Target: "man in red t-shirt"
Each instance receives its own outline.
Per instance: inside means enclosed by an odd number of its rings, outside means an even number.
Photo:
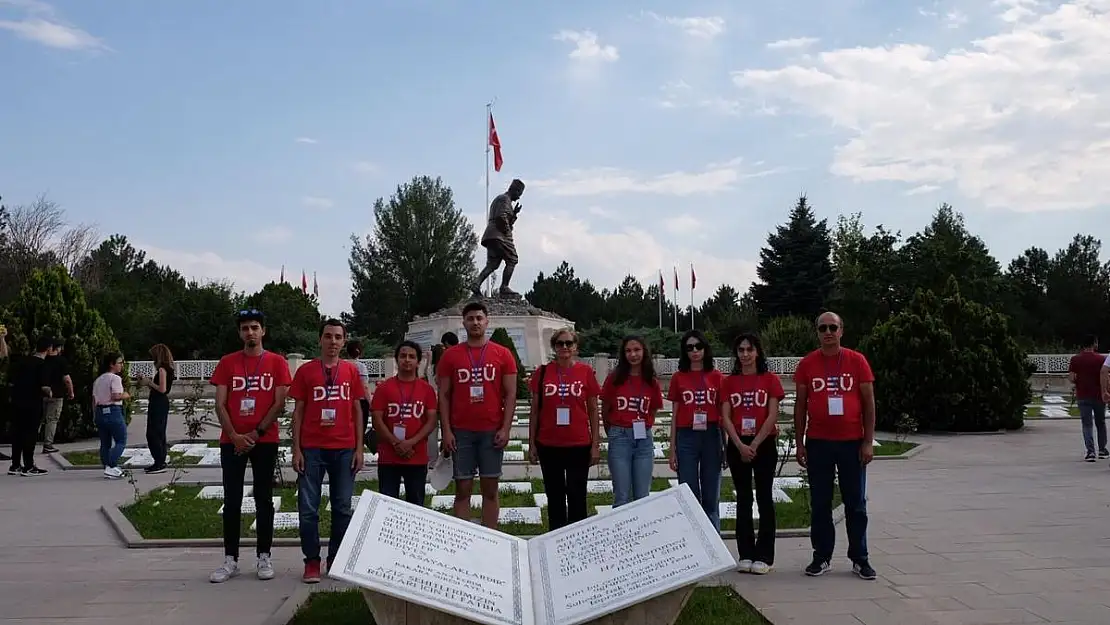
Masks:
[[[220,440],[222,480],[224,490],[223,537],[225,552],[225,563],[210,574],[210,582],[221,583],[239,574],[238,562],[241,527],[241,508],[246,467],[249,460],[253,478],[253,497],[256,505],[257,555],[256,573],[259,579],[272,579],[274,575],[270,554],[273,536],[274,507],[272,502],[273,478],[278,458],[279,427],[276,422],[283,411],[291,378],[288,363],[285,358],[263,349],[262,340],[265,334],[265,319],[261,310],[250,308],[239,312],[237,316],[239,333],[244,349],[222,357],[209,381],[217,389],[216,410],[221,426]]]
[[[470,302],[462,310],[467,341],[445,350],[437,367],[441,444],[444,451],[454,455],[454,476],[456,484],[454,513],[458,518],[469,520],[474,477],[479,474],[482,499],[482,524],[490,528],[497,528],[499,513],[498,483],[502,472],[503,453],[508,440],[516,403],[517,367],[512,353],[504,347],[489,341],[485,333],[489,323],[488,309],[480,302]]]
[[[353,513],[351,504],[355,475],[363,468],[364,460],[362,437],[364,423],[360,401],[365,395],[358,368],[354,363],[339,358],[346,339],[346,329],[338,319],[327,319],[320,330],[321,356],[303,364],[296,372],[289,394],[296,402],[293,417],[293,468],[298,474],[298,498],[299,534],[305,564],[303,578],[304,583],[318,583],[321,578],[319,512],[324,476],[329,478],[331,521],[327,567],[330,569]]]
[[[866,508],[866,466],[872,461],[875,425],[874,376],[867,360],[861,353],[841,346],[843,322],[837,313],[827,312],[818,317],[816,325],[820,348],[806,355],[797,366],[794,378],[796,386],[795,422],[796,458],[799,465],[808,469],[811,503],[811,540],[814,561],[804,570],[808,576],[819,576],[828,571],[835,546],[835,530],[832,518],[834,476],[838,479],[844,507],[849,546],[848,557],[853,563],[853,570],[861,579],[874,580],[877,574],[869,562],[866,535],[868,519]]]
[[[1080,413],[1083,438],[1086,452],[1085,461],[1096,462],[1096,450],[1093,430],[1097,430],[1097,458],[1102,459],[1110,458],[1110,452],[1107,448],[1106,405],[1103,400],[1101,385],[1101,371],[1108,357],[1098,352],[1098,338],[1094,335],[1087,335],[1084,339],[1081,352],[1071,357],[1069,365],[1069,379],[1074,386],[1075,397]]]
[[[424,505],[429,459],[429,436],[437,424],[437,401],[436,392],[431,384],[416,375],[423,352],[417,343],[406,339],[394,349],[398,373],[378,385],[370,405],[374,426],[380,437],[378,464],[379,491],[384,495],[400,499],[400,489],[403,481],[406,501],[417,505]]]

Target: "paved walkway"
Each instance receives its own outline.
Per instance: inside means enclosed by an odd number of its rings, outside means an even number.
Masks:
[[[799,573],[810,557],[807,539],[779,539],[777,570],[767,577],[725,575],[748,601],[764,610],[774,624],[877,625],[1037,623],[1105,625],[1110,622],[1110,477],[1106,463],[1079,463],[1079,423],[1074,421],[1032,421],[1027,432],[1002,436],[970,436],[926,439],[932,447],[909,461],[877,461],[870,472],[871,551],[880,579],[867,583],[849,575],[842,524],[834,572],[816,580]],[[94,471],[57,471],[38,479],[0,476],[0,548],[5,566],[0,567],[0,625],[124,625],[149,623],[152,618],[173,625],[220,620],[250,625],[263,623],[299,585],[300,557],[297,549],[276,549],[277,579],[261,583],[248,573],[222,586],[207,583],[207,574],[221,560],[220,550],[125,550],[97,511],[101,504],[127,502],[134,493],[125,481],[105,481]],[[188,479],[218,475],[218,469],[193,469]],[[131,440],[141,440],[142,418],[132,423]],[[145,490],[168,476],[141,476]],[[244,563],[254,564],[250,548],[245,549]]]

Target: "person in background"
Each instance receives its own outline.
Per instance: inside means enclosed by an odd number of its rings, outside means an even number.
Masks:
[[[425,369],[426,379],[435,386],[436,381],[436,375],[435,371],[444,352],[448,349],[458,344],[459,340],[458,336],[453,332],[448,331],[441,336],[440,343],[434,346],[431,351],[432,358],[429,366]]]
[[[574,330],[566,328],[555,332],[549,340],[556,357],[554,362],[541,365],[528,382],[532,393],[530,419],[529,456],[531,462],[540,464],[548,506],[549,529],[554,530],[585,519],[587,515],[587,485],[589,468],[600,461],[600,452],[598,397],[601,393],[593,367],[576,360],[578,340]]]
[[[515,359],[509,349],[488,340],[485,333],[489,323],[488,309],[480,302],[470,302],[462,309],[463,321],[467,334],[467,342],[448,348],[444,353],[437,367],[442,450],[454,456],[455,499],[453,512],[457,518],[469,520],[471,515],[470,499],[475,476],[480,476],[480,489],[482,497],[482,524],[489,528],[497,528],[500,508],[498,486],[502,471],[504,449],[508,442],[516,403],[517,368]]]
[[[420,345],[406,339],[395,348],[397,374],[381,383],[374,394],[371,404],[371,414],[380,436],[378,467],[379,490],[384,495],[400,499],[401,483],[404,483],[406,501],[423,507],[429,460],[429,436],[437,426],[437,399],[435,390],[428,382],[416,377],[422,355]]]
[[[367,417],[370,413],[370,409],[369,398],[373,395],[370,385],[368,368],[361,360],[363,356],[363,348],[360,340],[352,340],[347,342],[345,349],[349,357],[349,361],[357,367],[359,378],[363,391],[363,398],[359,400],[362,413],[366,422],[365,426],[367,430],[373,429],[373,425]],[[365,438],[367,431],[360,434]]]
[[[669,462],[671,469],[677,473],[679,482],[688,485],[701,504],[704,511],[718,532],[720,528],[719,505],[723,450],[722,430],[720,425],[719,400],[723,375],[714,368],[712,349],[704,335],[696,330],[690,330],[683,335],[680,342],[681,350],[677,372],[671,377],[667,398],[674,403],[674,417],[671,425]]]
[[[346,337],[346,328],[338,319],[327,319],[320,329],[320,356],[302,365],[295,374],[289,394],[295,401],[292,439],[293,467],[298,474],[298,494],[299,533],[304,561],[303,582],[311,584],[321,581],[319,513],[323,482],[326,475],[330,485],[331,523],[326,567],[330,570],[353,514],[352,503],[355,475],[364,467],[364,454],[361,434],[364,430],[360,401],[365,395],[356,365],[339,359]]]
[[[42,420],[44,403],[43,399],[51,397],[52,393],[45,362],[53,341],[48,337],[42,337],[37,342],[35,352],[31,355],[13,361],[9,379],[13,407],[12,450],[11,464],[7,475],[19,475],[29,477],[44,475],[47,471],[36,466],[34,460],[37,434]]]
[[[224,488],[223,537],[225,555],[224,563],[210,574],[210,583],[222,583],[239,574],[238,562],[241,530],[241,511],[247,463],[251,465],[256,513],[257,556],[256,575],[261,581],[275,577],[271,554],[275,510],[272,499],[275,467],[278,459],[279,428],[277,421],[283,411],[291,377],[287,359],[264,349],[265,317],[262,311],[252,308],[239,311],[235,318],[244,349],[222,356],[209,382],[216,387],[216,410],[221,426],[220,438],[222,482]]]
[[[740,334],[733,343],[734,364],[732,374],[724,379],[721,394],[721,418],[728,435],[726,457],[737,494],[736,538],[740,572],[749,572],[760,575],[770,572],[775,560],[776,518],[773,496],[773,484],[778,460],[777,423],[780,402],[786,396],[778,376],[770,371],[759,338],[753,334]],[[754,535],[752,510],[753,475],[755,496],[759,514],[758,540]]]
[[[652,433],[657,413],[663,404],[661,387],[655,373],[650,350],[645,340],[638,336],[629,336],[622,339],[617,365],[602,385],[602,421],[607,435],[608,447],[608,464],[614,491],[614,508],[645,497],[650,493],[654,460],[654,442]]]
[[[0,362],[9,358],[9,347],[6,341],[7,330],[4,325],[0,324]],[[11,461],[11,456],[0,451],[0,461]]]
[[[797,463],[807,470],[810,484],[812,562],[804,569],[807,576],[820,576],[830,570],[836,535],[832,515],[834,479],[838,480],[844,508],[848,543],[848,556],[853,564],[853,572],[862,579],[875,580],[876,573],[869,561],[866,534],[868,519],[866,504],[866,467],[873,460],[875,423],[874,376],[870,366],[863,354],[841,346],[843,322],[835,312],[826,312],[819,316],[815,323],[820,347],[802,358],[795,371],[796,401],[794,414]]]
[[[153,361],[154,377],[141,376],[138,381],[141,386],[149,389],[146,434],[147,443],[154,461],[153,465],[145,469],[146,474],[156,474],[166,472],[166,460],[168,453],[167,431],[170,406],[169,393],[176,376],[173,357],[168,347],[163,344],[156,344],[149,351]]]
[[[73,384],[68,369],[68,364],[66,360],[61,354],[64,348],[64,340],[54,338],[45,360],[46,375],[52,392],[50,397],[44,398],[43,423],[44,442],[43,447],[43,453],[54,453],[58,451],[54,444],[57,428],[62,412],[65,399],[73,401],[74,395]]]
[[[127,429],[123,406],[124,401],[130,399],[130,394],[125,392],[120,374],[124,364],[124,359],[121,353],[114,352],[105,355],[102,359],[99,371],[100,375],[93,381],[92,392],[95,414],[94,420],[98,430],[100,441],[99,453],[101,462],[104,467],[104,477],[110,479],[118,479],[123,477],[123,472],[117,465],[126,447],[127,437]]]
[[[1069,377],[1080,413],[1082,433],[1085,449],[1085,461],[1096,462],[1095,432],[1097,432],[1097,459],[1110,459],[1110,452],[1107,448],[1106,404],[1103,400],[1101,384],[1101,372],[1103,364],[1107,357],[1098,352],[1098,337],[1092,334],[1084,337],[1080,352],[1071,358],[1069,364]]]

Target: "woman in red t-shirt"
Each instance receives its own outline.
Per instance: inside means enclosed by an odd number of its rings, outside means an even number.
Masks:
[[[379,435],[378,460],[379,491],[384,495],[400,499],[400,488],[403,481],[405,489],[405,500],[416,505],[423,505],[425,500],[425,486],[429,459],[428,438],[437,424],[437,397],[434,388],[426,381],[419,378],[417,374],[422,352],[419,345],[412,341],[407,340],[400,343],[394,351],[398,374],[380,383],[374,393],[370,405],[374,426]]]
[[[767,574],[773,565],[775,554],[776,520],[772,491],[778,457],[777,420],[780,402],[785,396],[779,377],[769,370],[759,337],[752,334],[740,334],[733,343],[735,361],[732,375],[725,379],[721,395],[721,414],[728,433],[726,456],[737,494],[736,537],[740,572]],[[755,495],[760,517],[758,539],[753,536],[752,504],[753,474]]]
[[[607,378],[602,388],[602,415],[608,443],[607,459],[613,486],[614,508],[645,497],[650,493],[654,460],[654,438],[652,434],[657,412],[662,406],[661,387],[655,374],[650,349],[642,337],[630,336],[623,339],[615,369]]]
[[[556,355],[555,361],[539,367],[529,381],[532,396],[530,418],[529,456],[531,463],[540,463],[548,505],[549,528],[553,530],[587,518],[587,484],[589,468],[598,462],[600,458],[598,400],[600,390],[594,370],[588,365],[577,361],[577,334],[571,329],[564,329],[552,334],[551,345]]]
[[[723,450],[723,434],[720,427],[719,396],[723,375],[714,369],[712,349],[702,332],[691,330],[683,335],[677,372],[671,377],[667,398],[673,402],[673,413],[670,441],[670,466],[678,475],[679,482],[687,484],[702,505],[703,509],[715,528],[720,529],[719,506]]]

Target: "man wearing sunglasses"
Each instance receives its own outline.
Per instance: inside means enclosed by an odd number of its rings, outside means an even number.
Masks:
[[[835,529],[832,518],[834,475],[838,476],[845,512],[845,522],[848,538],[848,556],[853,564],[853,572],[862,579],[873,580],[877,575],[869,562],[866,537],[868,518],[866,508],[866,467],[873,458],[873,441],[875,429],[874,375],[865,357],[858,352],[842,347],[843,322],[835,312],[826,312],[818,317],[816,325],[820,348],[806,355],[799,363],[795,371],[796,397],[794,420],[798,464],[808,470],[811,503],[811,540],[814,561],[804,570],[807,575],[816,577],[828,572],[835,545]]]
[[[241,526],[241,513],[246,467],[250,463],[252,474],[257,527],[257,553],[256,576],[262,580],[273,579],[274,572],[270,554],[273,536],[274,509],[272,499],[273,481],[278,455],[279,428],[276,422],[284,407],[288,390],[292,380],[286,358],[263,349],[262,340],[265,334],[265,317],[259,309],[250,308],[237,313],[237,323],[243,349],[227,355],[220,360],[210,380],[217,389],[216,409],[222,428],[220,440],[222,479],[224,490],[223,535],[225,562],[210,575],[211,583],[221,583],[239,574],[238,560]]]

